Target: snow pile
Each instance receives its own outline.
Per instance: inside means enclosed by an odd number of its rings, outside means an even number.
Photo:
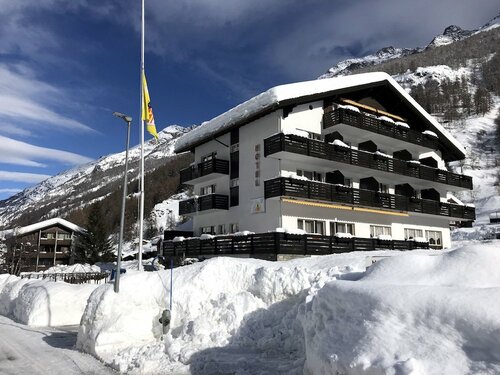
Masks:
[[[310,137],[309,136],[309,131],[293,128],[290,129],[283,129],[282,133],[286,135],[294,135],[306,138]]]
[[[423,134],[434,138],[438,138],[438,137],[436,133],[429,130],[426,130],[421,133]]]
[[[383,121],[394,124],[395,122],[394,120],[387,116],[380,116],[379,115],[378,120]]]
[[[253,259],[217,258],[176,269],[174,273],[173,316],[169,333],[160,340],[161,328],[158,318],[168,305],[169,287],[169,272],[123,274],[120,295],[113,293],[111,285],[104,285],[95,290],[84,313],[78,337],[77,347],[97,356],[121,371],[136,373],[182,373],[211,374],[229,373],[352,374],[433,374],[496,373],[500,372],[500,338],[495,333],[500,331],[500,274],[495,270],[500,261],[499,242],[484,245],[465,247],[452,252],[431,251],[354,253],[301,259],[277,263]],[[367,255],[389,257],[378,262],[364,272]]]
[[[25,279],[21,279],[13,275],[3,274],[5,275],[0,275],[0,315],[9,316],[13,316],[15,306],[15,302],[22,287],[26,284],[34,282],[34,280]]]
[[[99,285],[96,284],[86,284],[76,285],[63,282],[55,282],[43,280],[28,279],[24,279],[11,275],[0,275],[0,315],[11,316],[21,323],[33,326],[53,326],[72,325],[79,324],[89,296],[94,289]]]
[[[338,108],[349,110],[354,112],[361,113],[360,109],[358,107],[351,105],[345,105],[339,104],[335,107]]]
[[[99,266],[87,264],[77,264],[71,265],[57,265],[49,268],[41,273],[85,273],[102,272]]]
[[[168,270],[163,272],[126,274],[122,276],[120,295],[115,295],[110,285],[101,286],[91,296],[83,317],[78,337],[77,347],[95,355],[122,371],[155,372],[171,373],[186,370],[190,367],[201,373],[207,372],[218,354],[216,349],[246,347],[251,352],[265,353],[292,367],[301,368],[303,352],[302,328],[296,318],[298,306],[305,300],[307,290],[318,289],[328,281],[334,280],[342,272],[355,270],[364,271],[365,256],[341,255],[277,263],[253,259],[217,258],[175,269],[173,283],[173,314],[170,332],[161,343],[157,341],[161,334],[161,326],[158,320],[163,310],[167,308],[169,299],[170,275]],[[224,371],[213,370],[212,374]],[[346,264],[352,265],[346,269]]]
[[[334,144],[332,145],[344,148],[349,148],[349,146],[345,143],[339,139],[335,139],[331,144]]]
[[[500,252],[497,244],[472,246],[433,257],[411,253],[377,262],[359,281],[338,281],[327,284],[303,307],[301,318],[305,334],[306,352],[305,373],[320,374],[493,374],[500,373],[500,337],[495,333],[500,331],[500,274],[496,271],[500,260]]]
[[[409,129],[410,127],[407,123],[399,121],[397,121],[396,120],[395,125],[406,129]]]

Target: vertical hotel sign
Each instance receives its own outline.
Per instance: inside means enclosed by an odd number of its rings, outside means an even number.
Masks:
[[[254,175],[255,179],[255,186],[260,186],[260,161],[261,157],[260,148],[261,147],[260,143],[259,143],[254,146],[255,154],[255,171]]]
[[[256,187],[260,186],[261,171],[260,168],[261,151],[261,147],[260,143],[255,144],[254,148],[255,156],[254,154],[255,162],[255,172],[254,170],[255,185]],[[251,211],[252,214],[263,213],[265,212],[265,198],[257,198],[252,200]]]

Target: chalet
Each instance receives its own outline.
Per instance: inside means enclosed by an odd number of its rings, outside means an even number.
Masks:
[[[335,243],[347,239],[355,239],[383,242],[381,246],[411,248],[408,243],[426,243],[434,248],[450,247],[450,222],[475,220],[475,209],[460,202],[452,192],[472,189],[472,178],[446,170],[446,162],[464,159],[465,149],[398,84],[386,73],[367,73],[357,75],[289,84],[275,87],[241,104],[184,135],[176,144],[176,153],[191,151],[196,162],[181,172],[181,183],[193,186],[194,198],[179,202],[179,214],[192,216],[194,234],[229,235],[246,231],[264,234],[268,232],[298,234],[315,235]]]
[[[21,272],[42,271],[53,266],[63,264],[70,264],[73,260],[75,241],[76,237],[84,233],[84,229],[66,220],[59,218],[54,218],[23,227],[18,227],[11,232],[7,239],[8,246],[7,261],[7,266],[10,266],[10,272],[17,274]]]

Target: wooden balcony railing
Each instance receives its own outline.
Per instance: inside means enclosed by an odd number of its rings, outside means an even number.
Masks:
[[[190,214],[197,212],[215,209],[224,210],[229,210],[229,200],[227,195],[215,194],[209,194],[211,195],[206,195],[182,201],[179,202],[179,215],[183,215]]]
[[[179,242],[170,240],[163,242],[163,256],[179,256],[194,257],[212,255],[236,255],[245,254],[262,258],[265,254],[276,261],[276,255],[281,254],[310,255],[323,255],[356,251],[371,251],[385,249],[410,250],[421,248],[429,248],[429,244],[413,241],[393,240],[389,241],[372,238],[339,238],[332,236],[309,234],[292,234],[278,232],[258,233],[245,236],[237,236],[231,235],[219,236],[209,239],[194,238]]]
[[[423,134],[420,132],[410,129],[404,128],[368,115],[361,112],[357,112],[342,108],[338,108],[323,115],[323,130],[339,124],[344,124],[397,139],[403,141],[419,145],[433,150],[438,148],[438,140],[434,137]]]
[[[471,207],[423,199],[408,197],[401,195],[390,194],[361,189],[358,189],[330,184],[282,177],[277,178],[265,181],[265,198],[284,196],[331,202],[348,204],[356,206],[365,206],[402,211],[413,212],[450,217],[468,220],[475,220],[475,209]]]
[[[197,166],[191,166],[187,168],[180,171],[180,183],[186,183],[197,178],[205,176],[214,173],[229,175],[229,163],[227,160],[217,159],[212,159],[207,161],[197,164]]]
[[[316,140],[310,139],[296,135],[279,133],[272,136],[264,140],[264,155],[267,156],[280,152],[287,152],[363,167],[416,178],[441,183],[466,189],[473,189],[472,177],[458,174],[398,159],[385,157],[377,154],[353,149],[349,147],[342,147]]]

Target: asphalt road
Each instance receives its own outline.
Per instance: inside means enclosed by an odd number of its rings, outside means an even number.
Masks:
[[[78,327],[64,327],[52,328],[44,327],[34,328],[19,324],[8,318],[0,315],[0,375],[22,375],[26,374],[33,375],[66,375],[81,374],[90,375],[94,374],[105,375],[117,375],[115,371],[106,366],[90,355],[74,350]]]

